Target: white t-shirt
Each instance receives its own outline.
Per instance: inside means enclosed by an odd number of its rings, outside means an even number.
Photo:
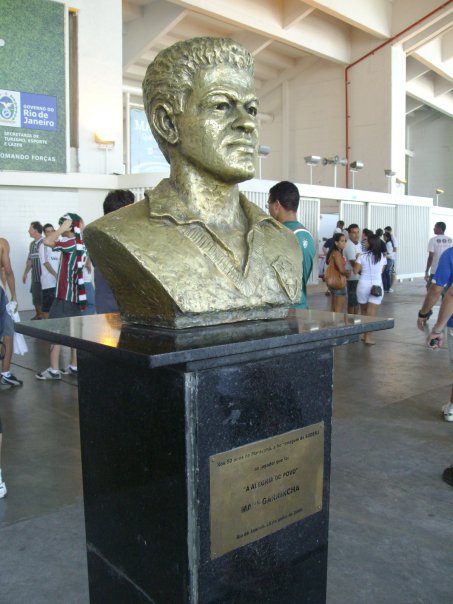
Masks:
[[[389,258],[393,260],[395,260],[395,257],[396,255],[394,251],[394,246],[393,246],[391,241],[386,242],[386,246],[388,257]]]
[[[434,253],[430,270],[431,274],[433,274],[436,272],[439,260],[440,257],[445,250],[453,246],[453,239],[448,236],[444,234],[436,235],[429,240],[428,247],[428,252]]]
[[[39,248],[39,254],[41,265],[41,285],[43,290],[57,287],[56,286],[56,279],[45,266],[45,262],[49,262],[54,271],[58,274],[58,269],[60,257],[61,252],[55,251],[51,248],[43,244]]]
[[[387,263],[387,259],[382,255],[380,261],[375,264],[373,262],[373,256],[369,253],[366,252],[361,254],[357,260],[357,261],[362,267],[360,275],[360,280],[368,281],[372,285],[381,285],[382,281],[382,269]]]
[[[343,251],[343,254],[346,260],[346,270],[349,270],[351,274],[348,280],[353,281],[359,280],[359,275],[353,273],[353,267],[351,263],[351,259],[354,263],[359,254],[360,255],[362,251],[360,243],[353,243],[349,238]]]
[[[392,239],[393,245],[396,250],[399,248],[399,244],[397,238],[392,234],[390,234]]]

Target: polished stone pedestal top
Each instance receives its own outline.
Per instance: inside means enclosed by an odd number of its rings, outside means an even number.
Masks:
[[[336,313],[324,311],[291,309],[285,319],[243,322],[219,326],[179,330],[164,329],[130,325],[122,322],[119,314],[109,314],[16,323],[16,331],[23,334],[107,356],[132,357],[134,361],[149,367],[164,366],[241,354],[253,353],[279,347],[304,345],[307,349],[324,344],[335,345],[357,341],[359,335],[366,332],[393,328],[394,319]]]

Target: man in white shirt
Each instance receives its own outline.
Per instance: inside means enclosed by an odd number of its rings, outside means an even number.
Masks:
[[[360,243],[360,230],[358,224],[351,224],[348,228],[348,238],[343,253],[346,260],[346,270],[350,272],[350,275],[347,282],[348,300],[348,314],[359,314],[360,307],[357,298],[356,292],[359,279],[359,274],[354,274],[354,266],[357,259],[362,251]]]
[[[39,255],[41,266],[42,307],[42,312],[43,318],[47,319],[49,314],[50,308],[55,297],[56,285],[60,256],[60,252],[56,252],[51,248],[42,244],[39,249]],[[46,237],[55,230],[52,224],[48,223],[44,225],[43,230]]]
[[[436,271],[440,257],[445,250],[453,246],[453,239],[445,235],[446,225],[444,222],[436,222],[433,229],[435,234],[434,237],[430,238],[428,245],[428,255],[425,274],[425,280],[427,283],[427,289],[430,286],[432,278]]]

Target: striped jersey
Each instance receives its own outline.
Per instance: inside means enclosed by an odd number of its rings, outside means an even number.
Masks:
[[[58,269],[56,293],[56,298],[70,302],[79,303],[78,294],[77,254],[76,239],[72,238],[60,237],[56,242],[52,250],[61,252],[60,260]],[[84,266],[86,262],[86,249],[84,245],[82,260]]]
[[[35,282],[40,282],[41,276],[41,265],[39,253],[39,249],[43,243],[43,236],[40,239],[32,241],[30,244],[29,253],[29,260],[31,261],[32,281]]]

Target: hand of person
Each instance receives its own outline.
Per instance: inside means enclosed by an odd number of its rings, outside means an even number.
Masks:
[[[22,277],[22,281],[24,285],[25,284],[27,279],[27,275],[25,272]]]
[[[349,279],[350,275],[351,275],[351,271],[350,270],[346,270],[345,272],[345,276]]]
[[[438,349],[442,347],[444,338],[444,334],[443,332],[439,333],[433,333],[433,331],[432,330],[428,336],[427,341],[428,348],[434,350]]]
[[[69,231],[72,225],[72,219],[66,219],[62,224],[60,228],[60,229],[62,232]]]
[[[427,283],[429,280],[429,274],[427,273],[425,273],[424,279]]]
[[[427,320],[427,318],[420,318],[420,316],[417,320],[417,325],[418,329],[424,332],[425,331],[425,327]]]

